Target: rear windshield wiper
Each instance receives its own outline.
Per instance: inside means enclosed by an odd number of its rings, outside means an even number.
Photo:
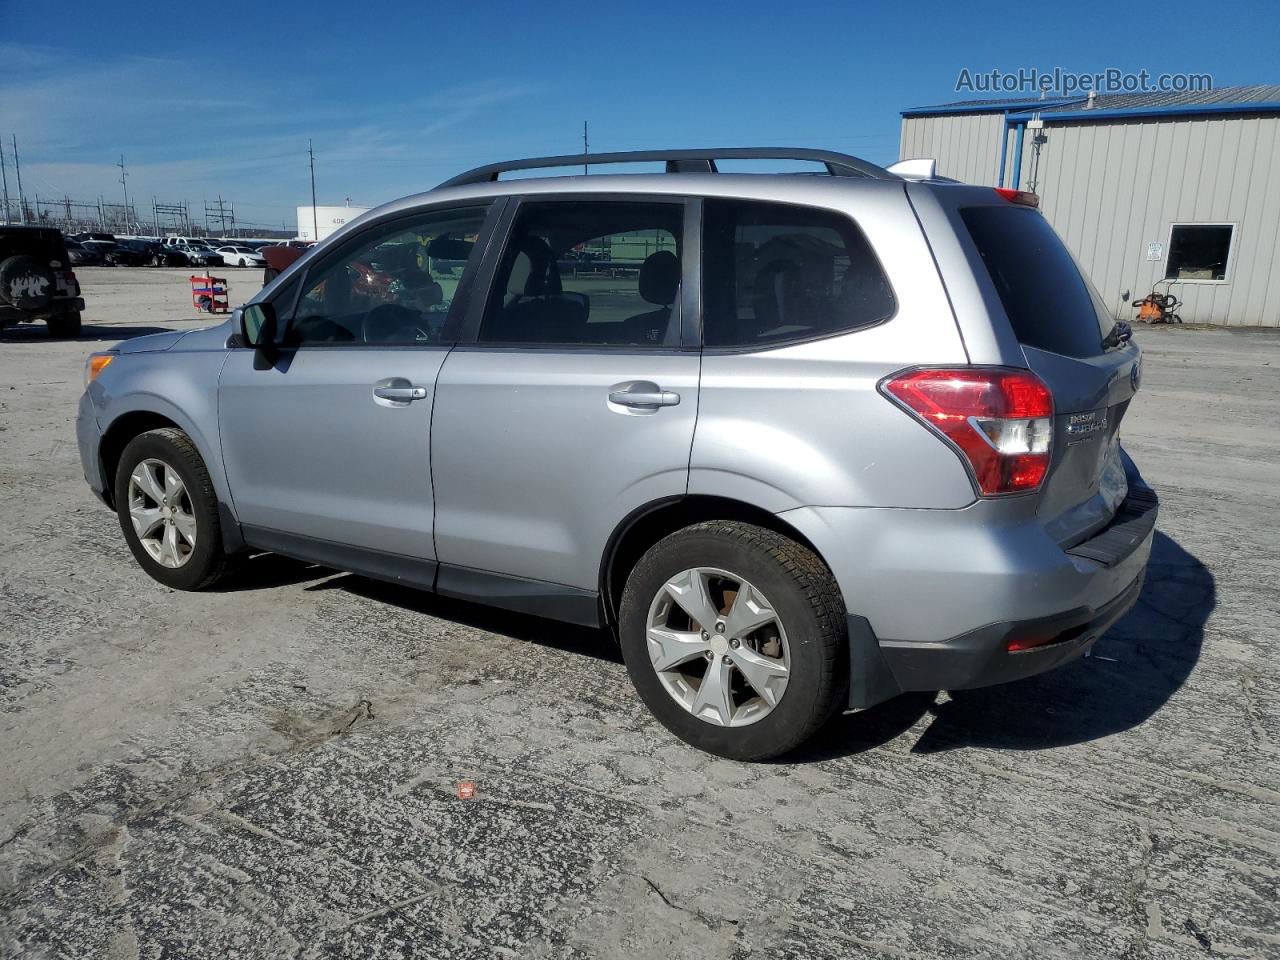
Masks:
[[[1112,329],[1102,341],[1102,347],[1105,349],[1110,349],[1130,340],[1132,336],[1132,328],[1129,322],[1123,321],[1116,321]]]

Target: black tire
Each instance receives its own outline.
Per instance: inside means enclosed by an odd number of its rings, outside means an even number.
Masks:
[[[0,302],[7,303],[21,310],[39,310],[48,305],[54,297],[55,279],[51,268],[47,263],[27,255],[16,255],[0,261]]]
[[[51,338],[72,339],[80,336],[82,328],[82,316],[80,311],[67,311],[49,317],[46,321],[47,333]]]
[[[233,572],[236,560],[223,550],[217,497],[204,462],[188,435],[180,429],[171,427],[152,430],[139,435],[126,444],[116,471],[113,492],[121,528],[129,548],[144,571],[154,579],[171,588],[194,591],[213,587]],[[129,481],[135,467],[145,459],[157,459],[176,472],[184,484],[196,524],[195,545],[183,564],[175,568],[162,565],[147,552],[133,526],[129,511]]]
[[[640,559],[627,580],[619,611],[619,629],[622,652],[630,676],[640,696],[658,720],[682,740],[704,751],[734,759],[758,761],[788,753],[813,735],[846,702],[848,685],[848,658],[845,610],[839,589],[825,563],[809,549],[774,531],[737,521],[708,521],[685,528],[661,540]],[[650,605],[669,578],[694,567],[711,567],[731,572],[751,582],[768,598],[786,631],[791,671],[785,691],[773,710],[752,724],[735,727],[721,726],[696,717],[669,694],[650,661],[645,633]]]
[[[246,266],[246,261],[244,258],[240,258],[238,262],[238,266],[242,268]]]

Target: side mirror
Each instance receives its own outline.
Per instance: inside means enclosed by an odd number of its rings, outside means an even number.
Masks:
[[[248,304],[240,310],[240,333],[245,343],[253,348],[264,361],[273,362],[278,354],[278,324],[273,305],[268,302]]]

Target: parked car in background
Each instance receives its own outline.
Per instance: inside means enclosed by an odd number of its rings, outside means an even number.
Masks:
[[[288,243],[264,246],[259,251],[266,263],[266,268],[264,272],[264,284],[269,283],[282,272],[302,257],[307,251],[309,244],[304,245],[299,241],[292,241]]]
[[[138,238],[126,238],[118,241],[115,250],[109,259],[113,257],[119,265],[138,266],[184,266],[188,263],[186,257],[175,249],[165,248],[157,241]]]
[[[768,759],[798,746],[834,714],[914,691],[962,690],[1031,677],[1082,656],[1139,598],[1155,533],[1158,501],[1120,445],[1120,425],[1139,387],[1141,354],[1026,192],[945,182],[918,160],[895,171],[846,155],[813,150],[688,150],[529,160],[474,169],[429,192],[388,204],[337,231],[218,328],[138,337],[93,358],[76,428],[89,486],[117,512],[122,534],[141,568],[170,589],[212,588],[250,551],[267,551],[439,593],[611,631],[641,700],[675,735],[707,751],[739,759]],[[584,163],[663,162],[671,174],[499,179],[499,174]],[[716,175],[717,159],[785,159],[823,162],[829,175]],[[572,250],[608,250],[613,276],[573,268]]]
[[[99,240],[85,240],[80,242],[81,247],[94,252],[100,257],[101,264],[107,266],[115,266],[119,264],[111,258],[117,247],[117,243],[113,241]]]
[[[225,245],[215,248],[216,252],[221,256],[226,265],[243,267],[250,266],[265,266],[266,262],[264,258],[256,249],[243,245]]]
[[[198,266],[225,266],[224,260],[214,249],[201,241],[190,239],[184,239],[180,242],[170,245],[185,256],[189,265]]]
[[[80,334],[84,305],[79,285],[61,232],[53,228],[13,226],[0,226],[0,325],[44,320],[50,337],[74,337]]]
[[[66,240],[65,245],[69,263],[73,266],[104,266],[104,259],[101,251],[86,246],[74,240]]]
[[[99,232],[81,232],[66,238],[81,243],[88,241],[101,241],[114,243],[118,238],[114,235],[109,233]]]

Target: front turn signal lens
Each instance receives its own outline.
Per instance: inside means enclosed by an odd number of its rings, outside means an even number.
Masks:
[[[86,365],[86,373],[85,382],[86,386],[91,382],[96,379],[101,372],[115,359],[116,354],[112,353],[97,353],[89,356]]]

